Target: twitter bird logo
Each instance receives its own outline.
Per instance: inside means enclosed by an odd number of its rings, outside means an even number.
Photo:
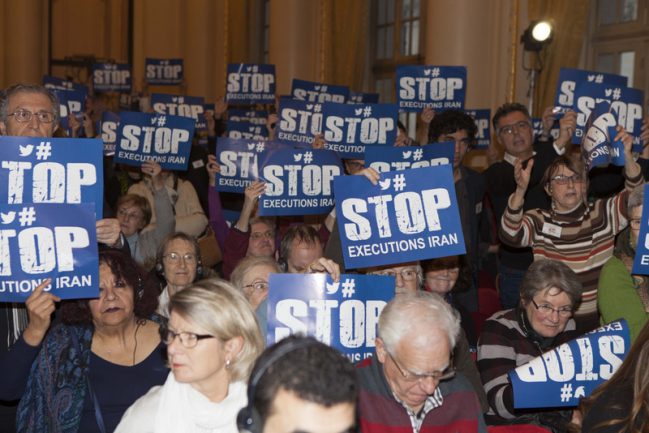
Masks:
[[[585,391],[584,386],[580,386],[575,390],[574,397],[574,398],[585,397]]]
[[[390,187],[391,179],[387,179],[378,182],[381,189],[382,190],[386,190]]]
[[[295,162],[299,162],[302,158],[302,154],[295,154],[294,157]]]
[[[326,293],[330,295],[335,294],[338,290],[340,283],[338,282],[334,282],[330,283],[326,283]]]
[[[2,220],[2,224],[10,224],[14,221],[16,212],[15,211],[11,211],[7,213],[0,213],[0,219]]]
[[[363,109],[361,108],[357,109],[355,109],[355,115],[361,115],[363,111]]]
[[[248,150],[253,150],[255,148],[256,144],[254,143],[249,143],[247,144]]]
[[[19,150],[20,156],[24,157],[28,156],[32,153],[34,146],[31,144],[23,146],[24,145],[19,145]]]
[[[403,152],[402,153],[403,159],[407,159],[411,157],[412,151],[405,151]]]

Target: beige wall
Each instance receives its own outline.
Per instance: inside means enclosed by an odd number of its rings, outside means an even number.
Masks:
[[[257,61],[246,56],[254,42],[244,31],[251,21],[246,17],[256,0],[135,0],[133,15],[135,33],[133,43],[133,82],[136,89],[142,89],[145,57],[182,57],[185,61],[186,86],[150,89],[201,95],[210,101],[224,94],[226,64],[229,58],[238,61]],[[514,30],[517,39],[527,23],[527,0],[428,0],[425,20],[425,62],[429,64],[468,65],[467,108],[494,108],[506,99],[509,91],[511,43],[511,21],[510,12],[516,3],[520,3],[518,28]],[[129,0],[55,0],[53,4],[52,54],[54,58],[76,55],[91,55],[123,62],[128,60],[127,20]],[[318,81],[322,76],[323,30],[321,16],[326,10],[320,0],[270,0],[270,62],[276,64],[278,94],[288,94],[293,77]],[[47,70],[47,0],[0,0],[0,61],[0,87],[19,81],[38,81]],[[527,87],[526,73],[520,69],[520,51],[517,63],[516,98],[524,101]],[[55,72],[60,75],[69,74],[74,70],[58,68]],[[358,61],[364,61],[366,53],[358,53]],[[226,15],[231,17],[226,28]],[[22,34],[30,37],[15,37]]]

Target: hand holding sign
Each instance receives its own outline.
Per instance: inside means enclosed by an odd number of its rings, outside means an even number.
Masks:
[[[560,126],[560,133],[558,137],[555,142],[558,146],[562,148],[566,146],[570,142],[573,135],[576,130],[577,124],[577,113],[572,110],[568,110],[560,120],[559,122]],[[544,132],[545,130],[545,119],[544,121]]]
[[[29,320],[28,325],[23,334],[23,338],[28,345],[35,347],[40,345],[48,330],[51,323],[51,317],[56,308],[55,303],[60,301],[59,297],[45,291],[45,288],[51,285],[52,280],[48,278],[38,285],[27,299],[25,303],[27,310]]]
[[[208,163],[206,167],[208,172],[209,180],[209,187],[216,187],[216,175],[222,170],[216,160],[216,155],[208,155]]]
[[[112,247],[121,245],[121,230],[119,222],[116,218],[104,218],[96,222],[96,230],[97,242],[107,245]]]
[[[340,271],[340,267],[337,263],[332,260],[328,259],[324,257],[320,257],[308,266],[307,269],[310,273],[325,273],[329,274],[331,278],[334,282],[339,282],[341,273]]]

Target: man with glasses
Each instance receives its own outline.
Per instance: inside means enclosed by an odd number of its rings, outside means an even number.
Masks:
[[[468,432],[487,432],[478,399],[470,383],[461,373],[456,373],[451,355],[460,331],[459,319],[450,306],[439,295],[423,292],[395,297],[382,311],[379,321],[375,356],[361,363],[358,369],[360,385],[359,408],[360,429],[365,433],[413,431],[413,433],[439,431]]]
[[[238,220],[228,231],[223,251],[223,263],[221,273],[225,279],[229,279],[232,272],[244,257],[269,257],[274,258],[276,250],[274,221],[268,218],[252,217],[256,210],[258,199],[264,192],[266,187],[265,182],[255,181],[245,189],[243,206]]]
[[[571,111],[565,114],[560,121],[560,136],[552,143],[541,140],[534,141],[531,118],[525,106],[518,103],[506,103],[497,109],[493,117],[493,126],[499,141],[504,148],[504,160],[494,163],[484,172],[487,192],[497,225],[499,225],[509,197],[516,189],[514,178],[514,166],[517,160],[522,161],[524,166],[533,161],[530,183],[525,196],[524,210],[539,208],[548,210],[549,202],[542,185],[541,180],[546,169],[557,156],[563,155],[576,127],[576,113]],[[516,248],[500,244],[499,251],[498,283],[501,303],[504,308],[513,308],[518,302],[520,283],[526,270],[533,261],[531,248]]]
[[[59,104],[56,97],[41,85],[17,84],[4,90],[0,95],[0,135],[42,138],[51,138],[58,129],[59,115]],[[49,325],[54,296],[46,292],[38,292],[29,297],[26,306],[33,305],[28,311],[24,305],[0,303],[0,358],[4,357],[10,348],[14,351],[29,352],[35,357]],[[97,221],[96,225],[98,242],[108,246],[128,249],[122,239],[118,220],[113,218],[105,218]],[[15,404],[0,402],[0,432],[6,427],[11,431],[14,424]],[[40,328],[38,333],[30,332],[36,327]]]

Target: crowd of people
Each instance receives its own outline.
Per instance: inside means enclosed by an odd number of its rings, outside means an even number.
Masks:
[[[215,155],[217,136],[224,135],[229,106],[221,101],[207,114],[207,146],[193,142],[188,173],[170,172],[149,161],[136,170],[106,162],[104,216],[96,222],[99,251],[99,298],[63,301],[47,290],[47,279],[33,291],[24,304],[0,304],[0,432],[290,432],[342,433],[357,428],[364,433],[486,432],[489,426],[538,427],[554,432],[646,432],[649,427],[649,324],[649,277],[631,272],[642,216],[644,179],[649,177],[649,151],[633,154],[632,137],[620,125],[613,140],[623,142],[625,166],[604,183],[584,167],[579,148],[570,144],[576,128],[576,114],[570,111],[558,121],[550,108],[543,113],[543,133],[535,139],[530,114],[521,103],[505,103],[493,114],[494,140],[484,172],[471,169],[464,163],[476,140],[475,120],[460,110],[421,113],[428,144],[454,142],[453,178],[467,254],[440,258],[361,269],[344,269],[338,224],[334,212],[319,218],[265,218],[257,215],[258,200],[267,186],[261,181],[252,182],[242,195],[220,194],[215,187],[220,168]],[[394,277],[396,294],[380,314],[374,355],[353,366],[342,354],[309,337],[293,336],[265,349],[270,273],[328,273],[336,282],[343,271]],[[576,409],[516,410],[509,371],[580,335],[619,318],[628,320],[633,345],[620,369]],[[45,137],[68,136],[59,125],[59,103],[52,93],[40,85],[16,84],[4,90],[0,100],[0,134],[8,136]],[[498,291],[500,310],[484,321],[480,319],[480,289],[486,279]],[[204,265],[198,238],[211,230],[223,260],[215,266]],[[343,161],[347,175],[359,175],[376,184],[382,175],[355,158]],[[88,104],[82,136],[93,136],[96,104]],[[394,145],[417,144],[402,131]],[[227,206],[239,212],[236,221],[226,222]],[[267,127],[272,138],[278,117],[271,115]],[[649,143],[649,120],[642,129],[642,143]],[[77,138],[80,125],[73,120],[69,135]],[[556,122],[559,126],[558,139],[548,133]],[[499,158],[496,142],[505,152]],[[319,136],[313,146],[323,146]]]

